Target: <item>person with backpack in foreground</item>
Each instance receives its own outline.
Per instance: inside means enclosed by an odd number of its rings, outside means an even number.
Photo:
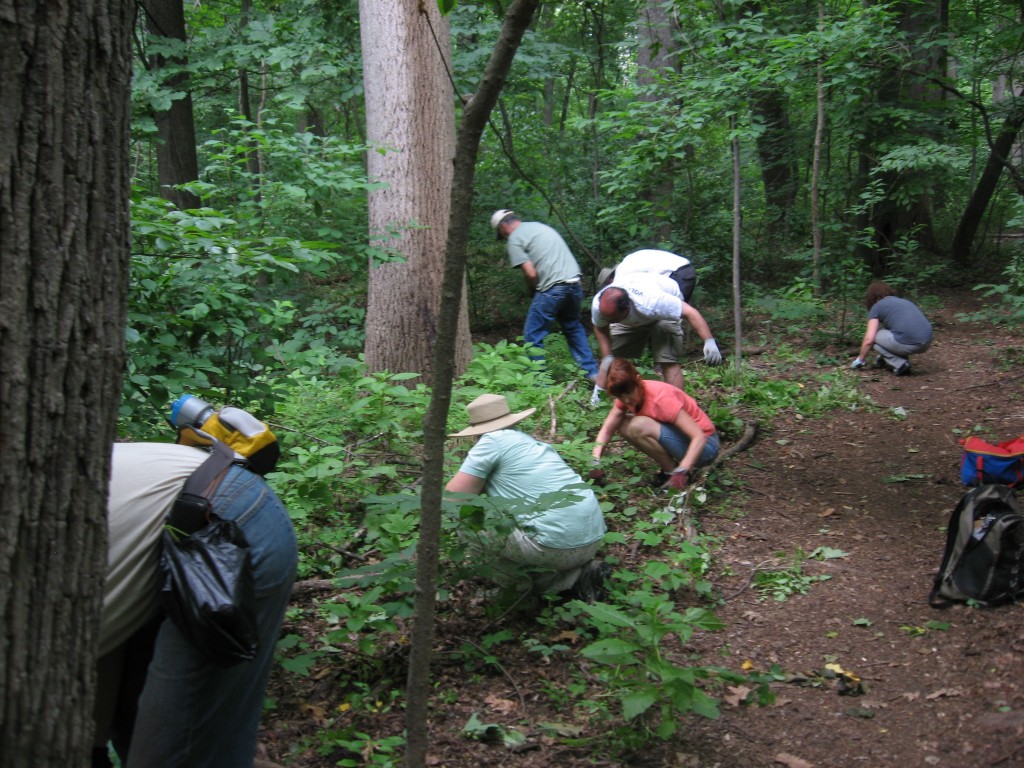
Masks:
[[[615,434],[619,434],[628,442],[654,460],[660,471],[648,482],[651,487],[681,490],[685,488],[694,469],[710,464],[718,454],[720,442],[714,425],[695,400],[680,389],[664,382],[643,379],[629,360],[615,357],[608,370],[607,391],[616,398],[598,433],[592,455],[595,461],[600,461],[605,447]]]
[[[108,512],[109,544],[101,620],[93,768],[110,765],[106,743],[111,740],[124,765],[134,768],[177,766],[220,768],[251,768],[255,757],[258,726],[275,648],[296,573],[297,547],[292,523],[281,501],[261,476],[239,464],[231,464],[210,499],[217,517],[237,523],[249,544],[255,590],[258,639],[255,657],[226,668],[212,663],[159,608],[159,558],[166,518],[188,479],[211,455],[190,445],[156,443],[120,443],[113,446]]]
[[[865,304],[868,311],[868,325],[857,358],[850,364],[851,370],[865,367],[867,354],[873,348],[879,355],[873,364],[875,368],[887,367],[897,376],[908,375],[911,371],[909,355],[922,353],[930,347],[933,339],[932,326],[928,319],[914,303],[898,296],[897,291],[882,280],[871,282],[865,296]]]
[[[595,557],[607,530],[595,493],[565,462],[553,447],[511,427],[534,413],[535,407],[513,414],[504,396],[484,393],[466,406],[470,425],[450,437],[473,437],[474,443],[459,470],[446,486],[447,493],[482,494],[516,501],[513,511],[516,526],[503,542],[495,542],[499,548],[494,564],[494,581],[504,586],[521,586],[535,593],[561,594],[590,602],[603,599],[603,582],[611,569]]]

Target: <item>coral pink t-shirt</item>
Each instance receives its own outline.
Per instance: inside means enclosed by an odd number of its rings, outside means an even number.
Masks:
[[[663,423],[674,424],[680,410],[684,410],[700,427],[706,436],[710,437],[716,430],[709,417],[701,409],[694,399],[675,386],[660,381],[644,380],[645,398],[643,406],[637,415],[644,415]],[[632,411],[616,398],[614,407],[627,412]]]

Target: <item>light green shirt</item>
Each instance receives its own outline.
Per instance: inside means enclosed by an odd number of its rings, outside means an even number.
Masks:
[[[485,479],[484,490],[488,495],[539,503],[524,506],[523,511],[515,513],[518,527],[544,546],[563,549],[583,546],[600,540],[607,530],[595,494],[565,462],[553,447],[517,430],[506,429],[484,434],[471,449],[459,471]],[[550,497],[541,497],[563,491],[567,498],[549,504]]]
[[[518,267],[527,261],[531,262],[536,270],[538,279],[537,292],[544,292],[557,283],[579,279],[581,272],[579,265],[566,243],[556,230],[547,225],[537,222],[521,222],[507,238],[507,253],[512,267]]]

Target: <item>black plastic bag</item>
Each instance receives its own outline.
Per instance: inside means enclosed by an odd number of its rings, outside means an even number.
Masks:
[[[258,647],[255,592],[250,549],[243,532],[236,523],[211,515],[212,522],[189,536],[176,538],[173,529],[164,528],[160,560],[161,568],[160,598],[165,609],[178,628],[208,660],[223,668],[255,658]]]

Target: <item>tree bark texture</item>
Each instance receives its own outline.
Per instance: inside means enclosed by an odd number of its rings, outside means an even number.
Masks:
[[[0,0],[0,223],[0,456],[0,738],[4,768],[82,766],[91,745],[95,651],[106,556],[106,503],[110,455],[120,397],[129,253],[128,168],[130,37],[135,7],[129,0]]]
[[[181,209],[200,207],[200,200],[193,193],[176,188],[181,184],[198,180],[198,162],[196,150],[196,137],[191,93],[188,88],[187,77],[184,73],[176,73],[164,79],[163,86],[183,94],[172,102],[168,110],[154,114],[158,135],[157,154],[159,194]],[[183,0],[146,0],[143,4],[149,34],[183,42],[187,41]],[[149,57],[149,67],[160,70],[170,64],[177,66],[185,64],[184,58],[170,59],[158,55]]]
[[[799,170],[794,151],[797,142],[790,120],[785,96],[780,89],[760,89],[753,93],[751,108],[754,116],[763,126],[763,130],[758,136],[756,142],[765,194],[765,201],[769,211],[769,235],[774,238],[786,238],[789,233],[789,221],[797,199]]]
[[[862,178],[869,179],[879,147],[916,143],[921,135],[941,138],[942,124],[937,118],[944,96],[943,90],[934,84],[946,77],[945,60],[930,43],[945,34],[948,24],[948,10],[945,0],[920,3],[907,1],[894,5],[899,29],[906,35],[909,43],[909,65],[884,68],[880,73],[877,91],[878,104],[884,108],[916,112],[916,118],[907,124],[888,120],[866,128],[861,168],[867,172]],[[928,181],[921,172],[903,173],[888,171],[880,175],[887,197],[872,207],[869,220],[875,243],[859,245],[857,250],[874,277],[884,277],[889,270],[891,260],[897,253],[896,244],[904,235],[913,232],[916,240],[927,250],[937,250],[932,217],[932,194],[913,190],[911,205],[898,203],[901,188],[928,187]]]
[[[665,70],[674,71],[676,62],[674,36],[677,26],[674,18],[670,17],[662,0],[646,0],[640,7],[637,26],[638,44],[637,80],[641,101],[652,101],[657,98],[655,89],[661,72]],[[657,175],[650,180],[650,185],[640,191],[640,196],[651,204],[650,228],[664,244],[672,241],[673,225],[672,210],[675,192],[676,161],[670,157],[664,161]]]
[[[449,25],[434,2],[419,3],[408,0],[360,0],[360,11],[368,143],[372,146],[367,162],[369,179],[380,185],[369,194],[369,225],[372,244],[404,259],[400,262],[371,262],[366,323],[365,359],[370,371],[421,372],[430,382],[434,347],[437,343],[446,235],[448,228],[455,132],[453,91],[449,77],[450,61]],[[457,334],[456,370],[465,371],[471,352],[466,298],[462,296]]]

